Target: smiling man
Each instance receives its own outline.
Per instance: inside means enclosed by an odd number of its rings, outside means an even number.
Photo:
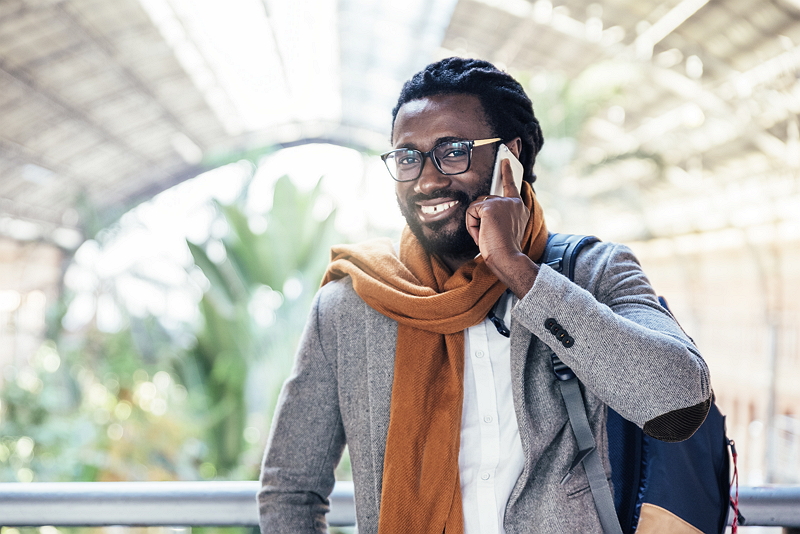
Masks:
[[[283,388],[264,461],[259,499],[262,532],[324,532],[334,470],[347,444],[351,457],[359,533],[603,533],[584,467],[573,463],[580,455],[550,361],[553,352],[573,370],[583,384],[589,422],[607,475],[609,470],[605,434],[606,407],[611,407],[658,439],[677,440],[691,436],[707,412],[711,395],[707,368],[693,344],[659,304],[636,259],[625,246],[599,242],[585,248],[577,259],[574,283],[539,261],[548,238],[544,215],[532,189],[534,160],[544,141],[530,101],[516,80],[484,61],[450,58],[426,67],[405,84],[393,113],[392,150],[382,156],[395,183],[398,205],[408,224],[398,245],[382,240],[335,248],[324,282],[315,300],[292,373]],[[518,188],[508,161],[500,166],[503,195],[490,195],[495,159],[504,144],[523,164],[523,180]]]

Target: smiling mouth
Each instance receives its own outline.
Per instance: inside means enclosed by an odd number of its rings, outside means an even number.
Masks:
[[[441,213],[449,209],[458,204],[458,201],[454,200],[455,201],[450,201],[439,204],[427,206],[428,205],[419,205],[419,208],[422,214],[429,215],[433,215]]]

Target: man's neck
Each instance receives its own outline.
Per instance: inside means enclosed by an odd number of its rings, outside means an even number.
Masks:
[[[463,265],[474,258],[474,255],[462,256],[449,256],[439,255],[439,259],[454,273]]]

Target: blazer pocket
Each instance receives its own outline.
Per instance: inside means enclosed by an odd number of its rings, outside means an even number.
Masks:
[[[568,498],[574,498],[579,496],[591,490],[588,484],[574,489],[568,490],[567,495]]]
[[[590,487],[587,479],[584,473],[580,473],[584,476],[579,478],[576,476],[566,484],[565,491],[568,498],[574,498],[582,495],[590,491]],[[607,482],[611,488],[611,478],[607,477]],[[574,482],[574,484],[570,484],[569,482]],[[613,496],[613,489],[612,494]]]

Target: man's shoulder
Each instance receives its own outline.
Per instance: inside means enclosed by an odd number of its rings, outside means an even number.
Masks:
[[[592,268],[602,268],[611,264],[630,261],[632,259],[638,263],[632,250],[627,245],[609,241],[597,241],[587,245],[582,249],[576,260],[579,264],[583,264]]]
[[[350,276],[346,276],[330,282],[321,287],[318,291],[317,298],[319,302],[318,308],[320,313],[329,313],[335,310],[341,312],[356,309],[363,306],[364,302],[358,295],[354,289],[352,280]]]
[[[594,286],[602,279],[612,278],[623,273],[641,272],[641,265],[632,250],[627,245],[608,241],[597,241],[586,246],[582,249],[575,260],[575,282],[586,288]]]
[[[364,347],[366,339],[378,332],[381,338],[391,339],[398,323],[369,306],[355,291],[352,280],[349,275],[326,284],[318,290],[316,301],[311,313],[322,343],[329,349],[328,354],[334,354],[341,342],[350,347]],[[349,361],[360,361],[361,350],[344,351],[352,357]]]

